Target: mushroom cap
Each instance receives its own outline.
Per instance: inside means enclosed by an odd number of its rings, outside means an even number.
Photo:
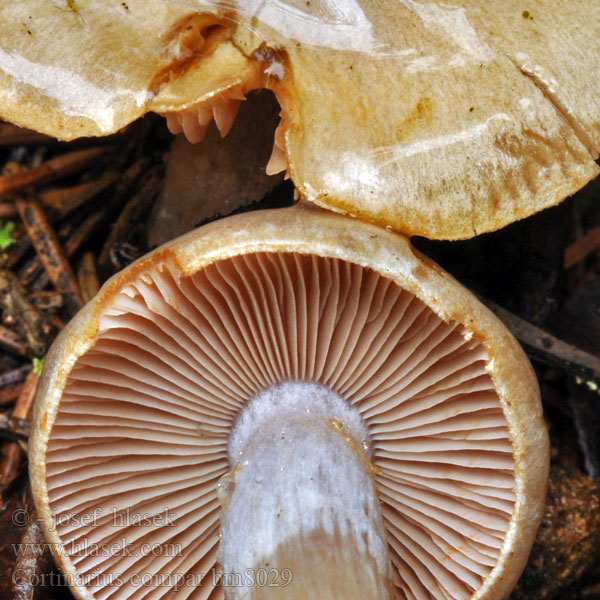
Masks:
[[[407,597],[506,598],[525,564],[544,506],[549,452],[536,378],[521,348],[497,318],[455,280],[413,249],[405,237],[357,220],[349,230],[347,218],[301,204],[291,208],[243,214],[209,224],[163,246],[114,276],[60,334],[48,355],[36,404],[30,450],[30,474],[35,502],[46,535],[78,598],[108,598],[114,589],[110,576],[127,586],[132,576],[178,573],[184,578],[216,569],[220,511],[216,483],[228,470],[227,438],[242,407],[261,390],[288,380],[311,381],[329,387],[359,412],[368,431],[373,467],[397,581]],[[113,520],[124,512],[169,515],[170,527],[144,529]],[[76,546],[105,548],[123,539],[134,555],[75,553]],[[176,556],[136,555],[142,543],[180,545]]]
[[[442,239],[461,239],[496,229],[562,201],[599,173],[595,162],[600,146],[600,72],[595,65],[600,51],[600,20],[589,17],[593,9],[586,0],[568,2],[538,1],[529,14],[517,0],[506,0],[499,5],[461,0],[452,4],[414,0],[346,3],[278,1],[230,3],[158,0],[69,3],[64,9],[42,0],[21,3],[4,3],[0,10],[0,113],[5,119],[64,139],[112,133],[149,110],[164,113],[182,110],[241,85],[250,63],[258,62],[282,106],[289,173],[304,200],[407,233]]]

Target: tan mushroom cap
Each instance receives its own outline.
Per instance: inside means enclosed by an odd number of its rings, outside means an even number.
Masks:
[[[407,598],[506,598],[525,564],[544,506],[549,451],[536,379],[520,347],[496,317],[447,274],[415,252],[404,237],[357,221],[349,232],[347,218],[300,205],[287,209],[250,213],[215,222],[167,244],[112,278],[63,331],[48,356],[36,405],[30,451],[30,473],[36,505],[48,539],[78,598],[137,597],[148,591],[148,585],[162,581],[151,597],[160,598],[181,586],[173,598],[186,598],[194,590],[187,584],[208,573],[198,597],[222,598],[223,590],[214,586],[220,523],[217,482],[231,467],[227,455],[230,432],[242,408],[260,391],[287,381],[309,381],[329,388],[356,410],[365,424],[396,585]],[[166,527],[135,525],[135,515],[154,515]],[[177,552],[152,553],[154,548],[175,548]],[[113,543],[128,550],[107,552]]]
[[[496,229],[561,201],[596,175],[600,135],[600,69],[600,20],[594,18],[597,2],[540,0],[527,11],[515,0],[492,4],[464,1],[448,4],[426,1],[332,3],[280,1],[228,3],[155,0],[102,1],[49,3],[45,0],[4,3],[0,9],[0,115],[10,121],[66,139],[111,133],[148,111],[175,112],[249,84],[273,86],[283,109],[285,149],[291,176],[302,197],[316,204],[412,234],[444,239],[466,238]],[[247,75],[259,60],[259,82]]]

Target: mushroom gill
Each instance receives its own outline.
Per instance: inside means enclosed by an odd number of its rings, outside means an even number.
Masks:
[[[245,66],[245,70],[241,75],[242,83],[229,88],[218,94],[182,110],[166,113],[167,126],[172,134],[183,133],[188,140],[194,144],[203,140],[211,123],[214,122],[222,138],[227,136],[231,130],[241,104],[247,97],[250,92],[263,89],[277,89],[277,84],[284,73],[283,67],[271,53],[271,59],[268,66],[264,66],[264,59],[249,61]],[[285,149],[285,130],[283,121],[280,121],[273,137],[273,149],[265,168],[267,175],[274,175],[285,170],[287,178],[288,165]]]
[[[153,248],[188,231],[199,224],[227,214],[261,200],[281,182],[282,176],[271,176],[265,173],[265,167],[272,152],[274,132],[279,122],[279,106],[272,92],[264,90],[250,94],[240,107],[232,129],[225,139],[220,139],[217,127],[210,127],[203,141],[192,145],[182,134],[174,138],[169,152],[165,158],[166,167],[164,181],[147,223],[149,245]]]
[[[228,135],[236,118],[241,102],[245,101],[250,92],[263,89],[278,90],[285,71],[276,54],[261,47],[255,54],[252,60],[247,61],[239,75],[241,82],[185,109],[172,112],[164,113],[170,133],[177,134],[183,133],[190,143],[197,143],[203,140],[211,123],[214,122],[222,138]],[[288,178],[288,163],[285,148],[285,126],[282,119],[277,126],[273,139],[273,149],[265,168],[267,175],[273,175],[285,171]]]
[[[52,349],[37,405],[30,466],[35,498],[48,536],[79,598],[255,598],[276,597],[452,599],[505,597],[523,568],[543,508],[548,449],[535,379],[519,348],[500,323],[467,292],[436,267],[416,257],[405,238],[359,222],[349,235],[345,218],[297,207],[233,217],[207,226],[169,244],[117,275],[68,327]]]

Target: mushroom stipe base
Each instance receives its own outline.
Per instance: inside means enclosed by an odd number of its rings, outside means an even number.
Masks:
[[[243,573],[249,567],[252,573],[263,569],[279,575],[289,572],[289,581],[282,585],[279,596],[289,598],[393,598],[391,564],[375,484],[367,430],[357,410],[351,408],[345,400],[324,386],[303,382],[285,382],[261,392],[244,407],[231,434],[229,449],[231,471],[225,475],[227,493],[220,497],[223,510],[219,560],[225,574]],[[228,590],[231,598],[254,598],[262,595],[243,583]]]
[[[35,411],[29,463],[35,500],[48,539],[80,599],[139,598],[149,592],[139,581],[163,582],[152,589],[152,598],[236,597],[218,583],[224,562],[233,561],[227,569],[256,568],[275,545],[281,558],[303,572],[297,551],[325,543],[332,550],[343,546],[336,569],[341,573],[367,554],[374,560],[371,570],[404,598],[501,598],[507,595],[525,564],[543,510],[549,451],[536,381],[523,352],[501,323],[468,292],[430,261],[419,256],[404,237],[357,221],[348,233],[348,219],[304,206],[226,218],[167,244],[114,277],[60,335],[49,354]],[[236,451],[234,426],[242,427],[248,401],[289,381],[326,389],[346,404],[367,430],[364,437],[347,417],[333,416],[318,445],[311,437],[295,466],[300,466],[310,447],[322,454],[329,445],[349,462],[347,472],[367,481],[359,494],[345,499],[347,507],[368,505],[369,517],[350,525],[321,518],[328,527],[310,530],[308,520],[299,530],[291,520],[275,530],[276,514],[262,520],[266,528],[248,556],[239,548],[219,551],[219,534],[227,541],[227,524],[238,524],[233,535],[244,535],[242,515],[258,493],[255,479],[242,485],[245,469],[238,452],[248,453],[259,471],[263,439],[246,435]],[[283,501],[283,489],[305,490],[300,479],[275,482],[261,485]],[[124,517],[137,514],[159,515],[168,526],[142,527]],[[121,542],[127,553],[75,553],[77,547],[105,548]],[[277,597],[284,588],[254,587],[253,597]],[[387,545],[389,576],[378,548],[382,524]],[[345,577],[330,597],[344,597]],[[356,533],[370,522],[367,539]],[[353,438],[354,454],[341,442]],[[327,485],[334,489],[341,481],[331,476]],[[312,586],[303,576],[292,583]],[[193,589],[181,583],[203,581]]]

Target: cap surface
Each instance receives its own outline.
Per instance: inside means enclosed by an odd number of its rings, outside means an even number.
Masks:
[[[220,519],[217,482],[229,470],[228,439],[241,409],[262,390],[287,381],[309,381],[331,389],[359,413],[366,427],[397,588],[407,598],[504,598],[525,564],[544,507],[549,449],[535,377],[522,351],[503,325],[468,292],[431,262],[417,255],[404,237],[358,221],[349,231],[347,218],[303,206],[245,214],[212,223],[166,245],[114,276],[62,332],[49,353],[36,405],[30,451],[30,473],[35,500],[46,533],[79,598],[139,597],[153,584],[152,597],[222,597],[223,589],[215,587]],[[194,593],[193,583],[204,582]]]
[[[278,1],[230,3],[154,0],[67,2],[63,8],[41,0],[3,4],[0,10],[0,114],[10,121],[67,139],[113,132],[149,110],[167,113],[183,109],[240,85],[251,61],[259,60],[283,107],[286,151],[290,174],[302,197],[319,205],[411,234],[443,239],[465,238],[496,229],[561,201],[596,175],[600,133],[600,74],[596,64],[600,49],[600,20],[589,17],[600,9],[597,2],[540,0],[528,11],[516,0],[493,4],[461,0],[452,4],[414,0],[346,3]]]

